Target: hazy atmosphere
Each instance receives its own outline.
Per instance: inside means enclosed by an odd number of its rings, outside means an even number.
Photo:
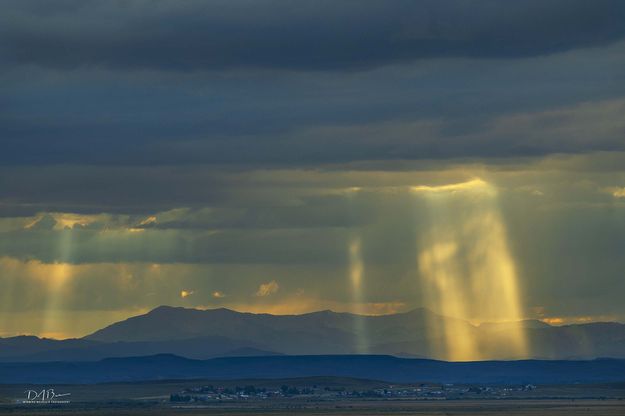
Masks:
[[[374,316],[421,308],[474,323],[539,319],[554,325],[625,319],[625,2],[615,0],[479,1],[249,1],[21,1],[3,2],[0,23],[0,337],[27,334],[57,338],[82,337],[108,324],[166,305],[291,315],[328,309]],[[472,345],[459,345],[454,358],[471,357]],[[521,333],[512,341],[522,356],[527,347]]]

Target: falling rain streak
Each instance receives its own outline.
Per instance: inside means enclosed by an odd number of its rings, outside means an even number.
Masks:
[[[45,315],[43,323],[43,332],[46,333],[54,332],[58,326],[58,322],[63,319],[63,313],[64,307],[63,303],[64,295],[64,291],[71,276],[71,267],[69,263],[72,253],[73,237],[71,229],[63,229],[60,235],[59,246],[61,261],[51,265],[50,274],[47,278],[48,287],[47,294],[47,303],[45,307]]]
[[[354,331],[356,335],[356,344],[355,348],[358,353],[369,353],[367,333],[363,316],[365,312],[362,307],[363,303],[363,278],[364,268],[361,249],[361,239],[357,237],[352,239],[349,244],[349,273],[352,295],[352,300],[355,307],[354,312],[358,315],[354,316]]]
[[[360,235],[360,231],[356,230],[347,241],[348,265],[348,278],[350,287],[352,307],[353,316],[354,348],[355,352],[363,354],[370,352],[366,324],[363,316],[366,312],[364,308],[363,287],[363,280],[365,269],[362,252],[362,239]],[[356,203],[355,198],[362,189],[358,187],[346,188],[345,193],[351,206],[355,206]]]
[[[450,317],[459,318],[471,318],[484,322],[516,322],[523,318],[519,302],[518,280],[513,259],[508,248],[506,232],[497,204],[497,189],[484,181],[477,179],[468,182],[437,187],[421,186],[411,188],[418,199],[424,199],[429,217],[430,229],[419,236],[417,261],[426,306]],[[438,351],[441,357],[450,360],[477,360],[492,357],[492,350],[503,345],[510,358],[528,357],[527,345],[524,332],[520,325],[506,325],[504,330],[493,332],[486,337],[478,337],[477,328],[463,321],[457,320],[440,327],[430,326],[436,333],[431,335],[433,351]]]

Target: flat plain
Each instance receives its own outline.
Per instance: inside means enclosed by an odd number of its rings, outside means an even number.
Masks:
[[[3,408],[0,412],[13,414],[40,415],[70,414],[87,416],[114,415],[166,415],[181,414],[227,416],[260,415],[271,416],[276,415],[333,415],[337,416],[360,415],[418,415],[422,416],[461,415],[486,415],[555,416],[564,415],[575,416],[580,415],[595,416],[622,416],[625,412],[625,403],[621,400],[523,400],[496,401],[489,400],[425,401],[336,401],[329,403],[282,403],[278,406],[250,403],[245,406],[161,406],[133,403],[103,403],[87,405],[74,405],[51,407],[37,407]]]
[[[69,404],[20,404],[26,390],[43,388],[36,385],[0,385],[0,413],[19,415],[57,415],[66,414],[90,416],[111,415],[170,415],[181,414],[227,416],[252,415],[334,415],[338,416],[357,415],[418,415],[422,416],[439,415],[466,415],[571,416],[582,415],[621,416],[625,414],[625,383],[574,385],[536,386],[530,390],[520,389],[507,391],[503,386],[446,386],[448,392],[453,389],[478,391],[458,398],[446,397],[341,397],[333,392],[403,390],[407,391],[418,386],[423,390],[437,391],[446,388],[436,384],[398,385],[379,381],[322,377],[312,378],[269,380],[235,380],[226,381],[204,380],[164,381],[137,383],[114,383],[83,385],[55,385],[56,393],[71,393]],[[279,389],[282,384],[301,389],[313,386],[326,393],[279,397],[179,402],[171,402],[171,395],[209,384],[233,391],[238,386],[254,385],[266,390]]]

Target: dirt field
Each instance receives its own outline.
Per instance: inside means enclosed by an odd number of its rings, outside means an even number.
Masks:
[[[111,415],[173,415],[178,414],[224,416],[262,415],[266,416],[279,415],[333,415],[337,416],[358,415],[417,415],[421,416],[462,415],[507,415],[530,416],[575,416],[579,415],[594,416],[621,416],[625,414],[625,400],[541,400],[499,401],[485,400],[487,401],[401,402],[396,401],[382,402],[287,403],[277,408],[266,405],[239,407],[202,407],[187,406],[183,407],[149,406],[134,404],[102,404],[90,406],[66,406],[39,408],[34,407],[4,408],[0,411],[16,415],[55,415],[66,414],[90,416]]]

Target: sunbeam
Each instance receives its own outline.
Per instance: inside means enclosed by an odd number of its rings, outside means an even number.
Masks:
[[[411,188],[417,198],[424,199],[428,209],[430,229],[417,237],[419,250],[417,262],[427,306],[451,317],[493,322],[505,321],[514,322],[521,320],[523,315],[520,307],[518,281],[513,258],[508,247],[505,227],[499,212],[496,188],[481,179],[475,179],[467,182],[440,186],[418,186]],[[528,356],[527,343],[521,325],[512,325],[504,331],[491,334],[486,343],[480,344],[474,327],[458,323],[439,328],[440,334],[433,334],[433,349],[439,351],[441,357],[450,360],[478,360],[491,355],[495,346],[504,346],[506,358],[522,358]]]
[[[68,261],[71,259],[73,245],[72,236],[72,229],[66,228],[61,233],[59,240],[60,261],[51,266],[50,274],[45,277],[47,285],[46,300],[46,304],[44,310],[44,316],[42,329],[44,333],[52,333],[56,331],[60,320],[64,319],[63,306],[64,290],[71,275],[72,268]]]
[[[352,299],[356,314],[354,331],[356,335],[356,351],[359,353],[368,353],[369,349],[365,323],[362,315],[366,312],[363,307],[363,278],[364,268],[361,249],[361,239],[357,237],[351,240],[349,244],[349,275],[351,286]]]
[[[353,330],[355,343],[354,348],[357,353],[364,354],[368,353],[370,349],[365,320],[363,316],[367,311],[365,310],[363,292],[363,279],[365,270],[362,253],[362,239],[359,231],[354,231],[349,239],[347,243],[349,274],[349,280],[352,308],[354,324]],[[350,187],[345,192],[349,200],[351,206],[354,206],[354,198],[362,189],[358,187]]]

